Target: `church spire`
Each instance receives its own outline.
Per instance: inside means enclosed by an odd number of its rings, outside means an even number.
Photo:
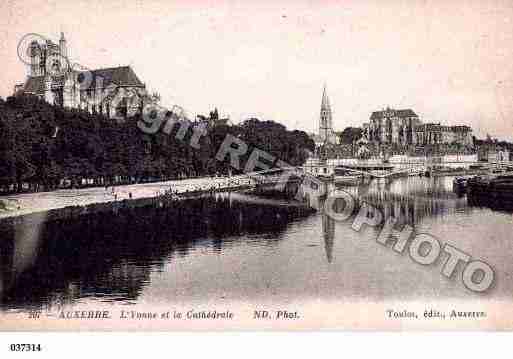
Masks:
[[[319,134],[321,141],[325,142],[332,143],[334,139],[334,136],[332,124],[332,114],[329,100],[326,88],[326,84],[324,84],[321,105],[320,113],[319,130]]]
[[[331,111],[329,100],[326,89],[326,84],[324,84],[322,97],[321,108],[321,113],[324,109],[324,111]]]

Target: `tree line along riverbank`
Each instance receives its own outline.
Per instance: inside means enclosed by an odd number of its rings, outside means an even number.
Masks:
[[[207,116],[199,116],[192,122],[183,141],[176,139],[177,125],[170,134],[161,132],[151,135],[142,132],[137,126],[138,116],[119,121],[74,109],[65,109],[51,105],[34,96],[25,95],[0,99],[0,132],[3,138],[0,144],[0,194],[48,191],[64,188],[77,188],[87,186],[108,186],[124,184],[152,182],[217,175],[237,174],[228,161],[218,161],[215,156],[221,144],[228,134],[238,137],[248,145],[247,155],[240,157],[243,164],[254,147],[294,166],[303,164],[309,153],[314,150],[315,144],[304,131],[291,131],[279,123],[252,118],[233,125],[219,119],[217,111],[213,111]],[[207,134],[199,139],[199,150],[189,146],[189,140],[193,133],[193,128],[200,124],[206,125]]]

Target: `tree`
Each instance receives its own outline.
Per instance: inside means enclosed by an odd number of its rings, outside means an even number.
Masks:
[[[230,161],[218,161],[215,155],[228,134],[238,137],[248,144],[248,152],[242,160],[247,160],[250,152],[255,148],[268,152],[277,160],[281,160],[292,165],[301,165],[316,145],[304,131],[288,131],[285,126],[273,121],[261,121],[255,118],[246,121],[239,125],[230,125],[223,121],[209,121],[219,117],[217,108],[209,114],[207,133],[200,138],[199,148],[191,147],[190,142],[195,126],[205,125],[204,121],[190,124],[183,141],[176,138],[178,125],[169,134],[161,132],[149,136],[138,129],[139,114],[120,124],[99,114],[92,114],[76,109],[65,109],[51,105],[34,96],[19,95],[0,102],[0,128],[3,138],[0,142],[0,185],[3,191],[20,190],[28,184],[32,191],[54,189],[61,183],[70,183],[78,187],[85,182],[100,185],[164,179],[230,173]]]
[[[363,132],[361,128],[351,127],[346,127],[339,135],[341,144],[352,144],[363,136]]]

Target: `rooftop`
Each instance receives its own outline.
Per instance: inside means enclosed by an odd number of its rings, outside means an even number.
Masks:
[[[91,88],[96,88],[97,80],[101,86],[99,88],[105,88],[112,84],[119,86],[144,87],[144,85],[137,76],[130,66],[123,66],[119,67],[115,67],[92,70],[91,73],[93,77],[91,84]],[[44,93],[45,87],[44,80],[45,82],[45,76],[35,76],[33,77],[29,77],[25,83],[24,90],[26,92],[40,95]],[[58,85],[64,85],[64,80],[63,76],[56,76],[54,79],[54,84],[56,81]]]
[[[418,117],[418,116],[413,110],[409,109],[398,109],[400,110],[391,109],[387,108],[387,109],[380,111],[376,111],[372,112],[370,119],[379,119],[389,117],[409,118],[410,117]]]

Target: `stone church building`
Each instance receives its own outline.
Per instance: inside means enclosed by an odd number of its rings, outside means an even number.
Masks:
[[[388,144],[409,145],[445,144],[458,143],[464,145],[468,145],[472,144],[472,129],[468,126],[462,125],[448,126],[437,123],[423,123],[415,112],[411,109],[395,109],[387,108],[381,111],[375,111],[371,114],[369,123],[364,123],[362,127],[363,133],[367,140],[371,142]]]
[[[82,68],[71,64],[68,57],[67,41],[62,31],[58,45],[50,40],[42,41],[32,41],[29,48],[30,64],[29,74],[24,84],[15,85],[15,94],[22,93],[32,94],[40,97],[49,103],[68,108],[76,108],[85,110],[91,113],[103,114],[111,118],[117,118],[131,116],[142,111],[143,105],[151,100],[144,83],[143,84],[130,66],[125,66],[91,70]]]

